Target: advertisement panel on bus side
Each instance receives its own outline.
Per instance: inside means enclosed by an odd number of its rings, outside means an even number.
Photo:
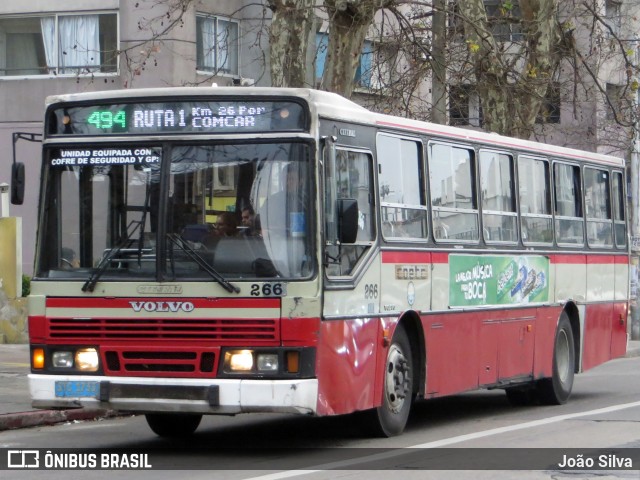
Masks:
[[[493,256],[459,255],[453,254],[449,256],[450,282],[449,303],[451,307],[483,306],[488,305],[507,305],[546,302],[549,298],[549,258],[544,256],[527,255],[521,256]]]

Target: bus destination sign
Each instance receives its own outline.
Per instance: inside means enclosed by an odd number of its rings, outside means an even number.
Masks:
[[[171,101],[167,102],[135,103],[84,106],[75,106],[56,108],[49,117],[47,131],[49,135],[132,135],[198,133],[208,134],[229,133],[292,131],[303,131],[306,127],[304,111],[301,104],[290,101]]]

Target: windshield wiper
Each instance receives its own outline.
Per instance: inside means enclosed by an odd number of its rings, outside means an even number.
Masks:
[[[136,224],[133,228],[120,243],[111,248],[108,253],[104,256],[99,264],[81,288],[83,292],[93,292],[99,278],[106,270],[110,262],[131,239],[134,234],[140,226],[142,222],[138,221],[132,221],[127,227],[127,232],[132,224]]]
[[[197,252],[182,238],[177,234],[167,234],[167,236],[171,242],[183,251],[229,293],[240,293],[240,289],[227,280],[217,271]]]

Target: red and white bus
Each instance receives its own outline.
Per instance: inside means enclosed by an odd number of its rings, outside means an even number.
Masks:
[[[144,413],[152,430],[163,437],[195,432],[202,415],[253,412],[290,412],[321,416],[367,411],[373,428],[387,437],[403,432],[412,402],[478,389],[504,389],[511,403],[563,404],[570,397],[574,375],[625,353],[628,309],[629,246],[625,208],[625,170],[624,159],[373,113],[332,93],[303,89],[241,88],[172,88],[61,95],[48,98],[44,128],[36,265],[28,301],[31,356],[30,390],[35,408],[93,407]]]

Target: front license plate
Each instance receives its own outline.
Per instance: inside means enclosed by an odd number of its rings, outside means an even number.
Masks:
[[[99,395],[99,382],[93,381],[55,381],[55,397],[93,397],[97,398]]]

